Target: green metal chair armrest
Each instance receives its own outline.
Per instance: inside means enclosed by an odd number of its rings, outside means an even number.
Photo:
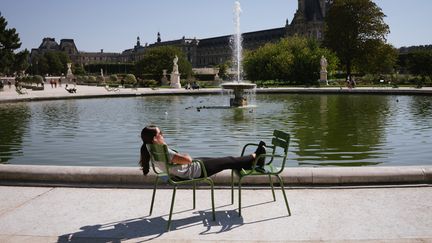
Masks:
[[[201,170],[203,174],[201,177],[205,178],[208,177],[207,174],[206,168],[202,160],[196,159],[195,159],[191,162],[198,162],[200,164],[201,168]]]
[[[243,148],[242,152],[243,151],[247,148],[245,147],[252,146],[257,146],[260,144],[252,143],[247,143],[249,144],[245,144],[243,147]],[[266,148],[270,148],[272,149],[276,146],[272,145],[266,145]]]
[[[280,155],[266,154],[262,154],[257,157],[256,158],[253,164],[253,167],[255,167],[257,162],[259,159],[264,157],[265,158],[271,158],[271,160],[270,161],[266,163],[266,165],[270,165],[273,161],[274,158],[283,158],[286,156],[284,155]]]
[[[241,154],[241,156],[243,156],[245,151],[248,146],[258,146],[258,144],[254,143],[249,143],[245,145],[244,144]]]
[[[258,144],[254,143],[249,143],[245,145],[244,144],[241,154],[241,156],[244,156],[244,153],[247,147],[252,146],[256,146],[257,148]],[[275,146],[271,145],[266,145],[266,148],[272,150],[274,150]],[[255,167],[257,162],[257,158],[258,159],[257,157],[253,164],[253,167]],[[273,160],[273,158],[271,158],[271,160],[267,163],[270,164]],[[269,155],[271,154],[267,154],[265,155]]]

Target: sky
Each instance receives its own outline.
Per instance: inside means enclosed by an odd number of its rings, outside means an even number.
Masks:
[[[73,39],[79,51],[97,52],[102,49],[106,52],[121,52],[134,46],[139,36],[142,45],[154,43],[159,31],[163,42],[184,37],[201,39],[233,34],[234,30],[233,17],[234,0],[91,0],[0,0],[0,12],[8,22],[7,28],[16,28],[22,43],[20,50],[36,48],[41,44],[44,37],[54,38],[59,43],[61,39]],[[387,16],[384,20],[390,27],[391,32],[388,36],[388,42],[398,48],[404,46],[432,44],[432,29],[430,25],[430,12],[432,8],[432,0],[373,0],[383,11]],[[240,0],[242,10],[241,19],[241,32],[248,32],[283,27],[287,19],[291,22],[297,7],[297,0]]]

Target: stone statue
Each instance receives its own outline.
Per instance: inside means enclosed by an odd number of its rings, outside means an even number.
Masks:
[[[327,68],[328,64],[327,59],[323,56],[322,55],[320,62],[321,69],[320,74],[320,80],[321,82],[325,82],[328,86],[328,79],[327,74],[328,76]]]
[[[103,69],[102,68],[100,69],[101,77],[105,76],[103,74]]]
[[[327,68],[328,64],[327,59],[323,56],[322,55],[320,62],[321,67],[321,71],[323,71],[327,72]]]
[[[170,86],[173,88],[181,88],[180,79],[180,74],[178,68],[178,63],[177,65],[178,59],[177,54],[173,60],[173,68],[172,72],[170,76],[171,80],[170,79],[171,83]]]
[[[171,72],[176,73],[180,72],[179,71],[178,68],[178,63],[177,65],[178,59],[177,55],[176,54],[175,57],[173,60],[173,71]]]
[[[68,78],[72,78],[73,76],[72,69],[71,71],[72,63],[67,63],[68,70],[67,71],[66,77]]]

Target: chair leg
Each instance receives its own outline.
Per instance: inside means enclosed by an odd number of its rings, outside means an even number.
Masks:
[[[288,215],[291,216],[291,214],[288,202],[285,191],[283,181],[278,174],[277,177],[279,180],[281,187],[281,188],[284,198],[288,212]]]
[[[235,171],[231,170],[231,204],[234,204],[234,172]]]
[[[214,195],[214,184],[212,180],[208,180],[209,183],[211,187],[211,195],[212,209],[212,213],[213,221],[216,221],[215,210]]]
[[[174,186],[172,197],[170,212],[169,217],[167,228],[167,231],[170,231],[171,221],[173,209],[174,205],[175,197],[177,186]]]
[[[272,191],[273,199],[275,202],[276,200],[274,189],[273,183],[271,175],[268,175]]]
[[[238,183],[239,191],[238,189],[239,199],[239,215],[241,218],[241,179],[242,179],[240,176]]]
[[[194,181],[193,186],[193,209],[197,208],[196,207],[196,184]]]
[[[152,198],[150,209],[150,211],[149,215],[153,214],[152,213],[154,202],[156,191],[159,178],[160,177],[156,177],[156,179],[154,185],[153,193]]]

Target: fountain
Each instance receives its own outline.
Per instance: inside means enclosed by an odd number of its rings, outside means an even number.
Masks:
[[[250,90],[255,89],[256,85],[254,84],[242,82],[242,64],[241,66],[242,58],[242,38],[240,30],[240,16],[241,10],[240,3],[236,0],[234,8],[234,17],[235,31],[231,41],[232,45],[233,53],[233,62],[237,80],[232,82],[224,83],[220,86],[225,90],[233,90],[234,97],[230,99],[230,107],[240,107],[247,106],[247,99],[245,94],[245,90]]]

